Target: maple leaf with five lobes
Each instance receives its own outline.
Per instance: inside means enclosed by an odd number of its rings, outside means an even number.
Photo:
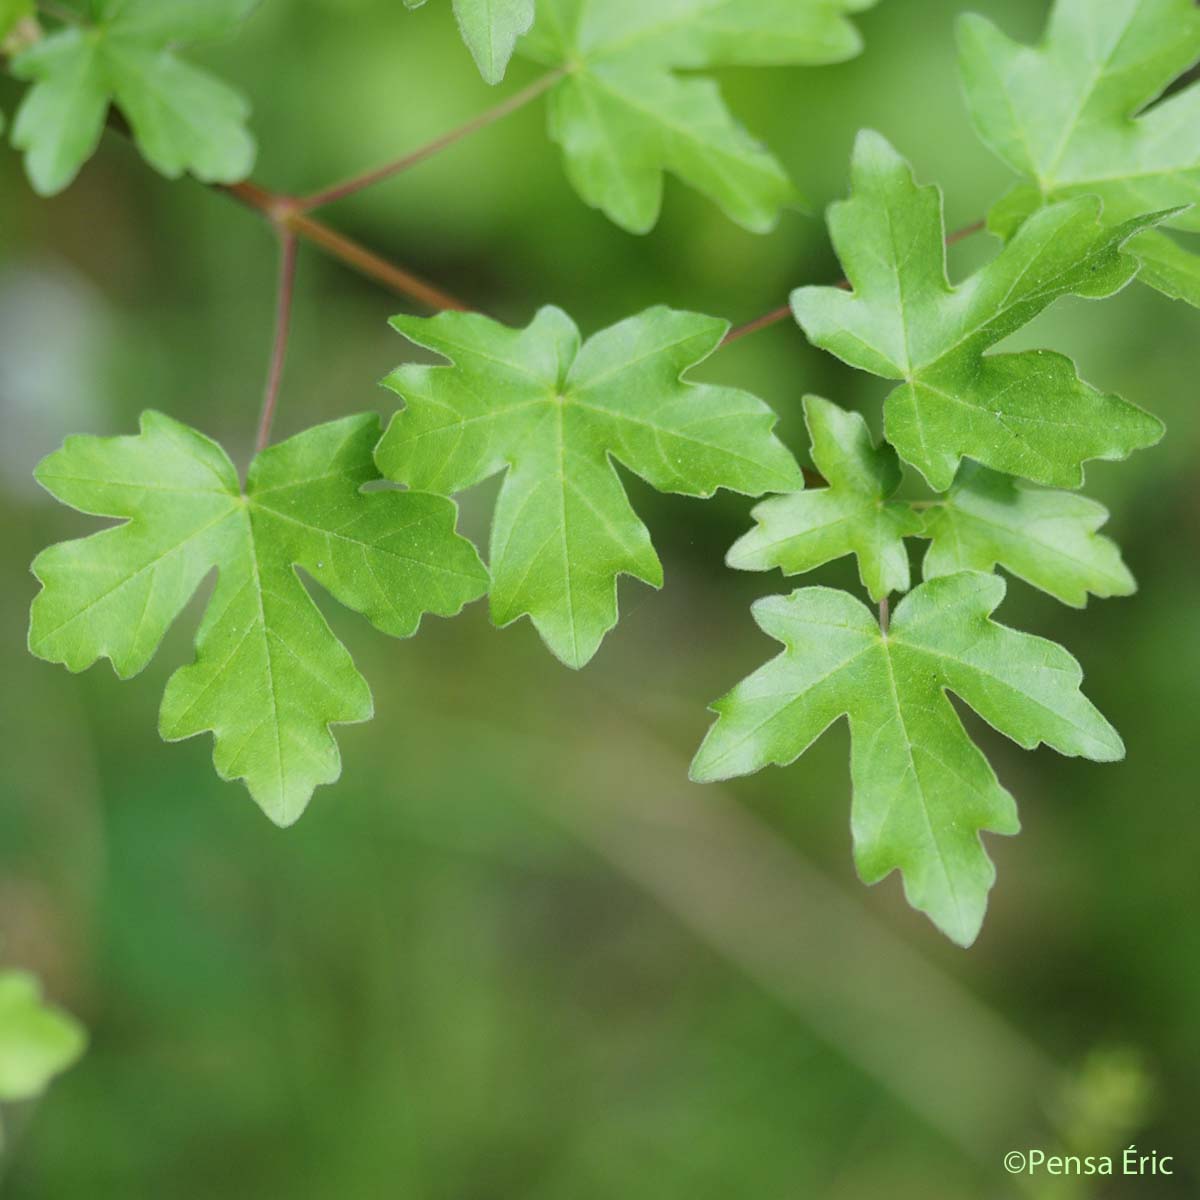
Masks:
[[[389,426],[375,456],[384,476],[417,488],[451,495],[504,471],[491,531],[491,611],[499,627],[528,615],[553,653],[571,668],[586,665],[617,620],[617,579],[623,572],[660,588],[663,570],[646,528],[630,505],[614,462],[619,462],[660,491],[707,498],[720,487],[750,495],[802,489],[804,480],[792,456],[771,432],[777,417],[765,403],[744,391],[686,381],[684,374],[715,351],[730,326],[723,320],[656,307],[582,341],[578,328],[562,310],[547,306],[526,329],[514,330],[479,314],[445,313],[433,318],[396,317],[392,325],[413,342],[450,359],[451,366],[402,365],[384,382],[406,402]]]
[[[629,232],[643,233],[655,226],[661,206],[664,174],[669,172],[714,200],[734,221],[757,233],[771,230],[782,208],[798,203],[799,195],[778,161],[735,121],[712,80],[676,74],[734,65],[816,65],[846,60],[861,51],[861,38],[848,16],[872,6],[875,0],[621,0],[538,0],[536,25],[518,48],[525,56],[566,73],[549,96],[551,138],[562,147],[569,179],[582,198]]]
[[[989,571],[999,564],[1021,579],[1073,607],[1085,607],[1089,593],[1102,597],[1131,595],[1137,587],[1114,541],[1096,533],[1109,517],[1105,507],[1078,494],[1038,488],[971,463],[964,463],[949,493],[929,508],[920,536],[932,539],[922,567],[926,579],[967,569]]]
[[[1085,193],[1101,197],[1106,221],[1115,225],[1148,211],[1191,205],[1200,199],[1200,84],[1195,83],[1154,104],[1173,80],[1200,60],[1200,12],[1192,0],[1056,0],[1042,44],[1032,47],[1013,42],[983,16],[962,16],[958,27],[959,67],[973,121],[983,141],[1008,165],[1032,182],[1000,202],[988,222],[1006,238],[1040,205]],[[1166,293],[1200,305],[1200,259],[1158,230],[1139,235],[1132,247],[1144,260],[1141,278]],[[1170,223],[1183,230],[1200,231],[1200,211],[1177,212]]]
[[[923,521],[908,505],[890,500],[901,483],[901,470],[895,451],[886,444],[876,448],[863,418],[819,397],[807,396],[804,400],[805,419],[811,437],[813,461],[830,486],[767,499],[752,511],[758,526],[740,539],[730,550],[726,563],[735,569],[764,571],[779,567],[785,575],[797,575],[849,554],[857,555],[860,576],[872,599],[878,602],[892,592],[905,592],[910,587],[910,568],[904,538],[921,532]]]
[[[253,165],[257,147],[246,126],[250,108],[241,94],[222,81],[177,57],[176,44],[209,39],[228,33],[253,9],[259,0],[91,0],[83,9],[88,23],[65,26],[14,58],[11,71],[20,79],[33,81],[15,116],[12,143],[25,153],[26,170],[34,190],[49,196],[67,187],[97,148],[111,103],[128,119],[138,150],[157,171],[172,179],[188,171],[206,183],[233,183],[247,177]]]
[[[486,82],[496,84],[502,81],[518,39],[530,30],[534,19],[534,0],[453,0],[454,12],[461,34]],[[409,9],[421,8],[428,0],[403,0]]]
[[[713,706],[718,717],[693,762],[692,777],[703,783],[751,773],[771,764],[789,765],[840,717],[847,716],[851,728],[852,826],[855,858],[862,880],[870,885],[900,869],[907,900],[957,943],[970,946],[979,932],[996,872],[980,841],[981,831],[1014,835],[1019,828],[1015,803],[964,728],[947,694],[952,691],[992,726],[1028,750],[1045,743],[1065,755],[1112,762],[1125,754],[1119,736],[1080,691],[1081,669],[1062,646],[996,624],[990,617],[1005,594],[1005,581],[994,575],[965,571],[922,583],[899,603],[886,634],[872,612],[846,592],[814,587],[760,601],[752,608],[758,625],[786,649]]]
[[[123,523],[87,538],[49,547],[32,564],[43,587],[33,604],[29,641],[32,653],[78,672],[107,656],[121,679],[135,675],[148,664],[169,628],[205,577],[215,568],[219,578],[197,637],[195,661],[169,679],[160,714],[160,733],[171,742],[213,731],[215,768],[223,779],[242,778],[264,812],[280,826],[299,819],[316,786],[338,779],[341,759],[329,726],[368,720],[374,713],[369,688],[302,583],[297,568],[385,633],[404,638],[415,633],[423,613],[451,616],[487,590],[487,574],[471,544],[455,533],[456,509],[451,500],[418,492],[362,491],[363,484],[379,479],[371,454],[381,429],[376,415],[351,417],[314,428],[260,453],[250,468],[244,493],[231,460],[216,442],[160,413],[146,412],[137,437],[73,437],[40,464],[35,477],[53,496],[84,513],[122,519]]]
[[[852,160],[852,198],[832,205],[828,217],[831,236],[853,290],[805,286],[792,293],[793,312],[811,342],[857,368],[903,383],[885,401],[887,441],[940,492],[949,488],[964,456],[994,469],[1050,485],[1076,487],[1083,482],[1082,464],[1089,459],[1118,459],[1161,439],[1162,422],[1118,396],[1103,394],[1081,381],[1070,358],[1045,350],[987,354],[988,349],[1029,322],[1060,296],[1100,298],[1114,294],[1136,275],[1139,263],[1120,249],[1133,234],[1160,220],[1163,214],[1136,217],[1113,228],[1100,225],[1100,202],[1092,196],[1065,201],[1035,213],[993,260],[956,288],[947,279],[941,190],[917,185],[907,162],[877,132],[860,133]]]

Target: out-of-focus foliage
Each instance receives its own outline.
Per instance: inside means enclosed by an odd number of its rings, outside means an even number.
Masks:
[[[858,989],[815,954],[803,1007],[765,990],[677,898],[700,893],[715,921],[761,880],[730,871],[718,840],[673,877],[656,849],[636,883],[603,840],[561,817],[577,802],[596,823],[616,802],[645,816],[666,846],[691,846],[690,830],[657,807],[707,725],[702,705],[771,652],[745,613],[750,600],[781,591],[779,576],[728,571],[722,558],[750,523],[751,500],[668,497],[624,476],[666,567],[662,593],[624,581],[621,624],[582,676],[562,669],[524,621],[497,633],[483,605],[396,642],[314,591],[333,629],[370,673],[377,719],[338,731],[348,769],[284,835],[212,770],[202,739],[167,747],[152,736],[163,685],[192,647],[186,619],[137,682],[95,669],[77,678],[32,659],[24,648],[35,551],[80,533],[81,520],[41,493],[29,471],[71,431],[126,434],[149,402],[215,436],[241,469],[250,461],[269,344],[274,273],[272,237],[254,217],[190,181],[169,185],[109,137],[69,191],[49,205],[30,195],[16,154],[0,152],[0,644],[0,923],[6,961],[37,969],[51,994],[90,1028],[92,1049],[10,1128],[4,1200],[212,1200],[514,1197],[523,1200],[692,1200],[697,1195],[984,1200],[1014,1196],[1000,1159],[1028,1141],[1116,1154],[1131,1141],[1178,1155],[1174,1178],[1112,1180],[1106,1200],[1192,1200],[1199,1185],[1190,1155],[1200,1064],[1200,886],[1195,869],[1195,597],[1200,591],[1194,313],[1143,287],[1096,305],[1066,298],[1011,340],[1013,350],[1050,344],[1072,355],[1083,374],[1162,417],[1169,436],[1122,465],[1090,465],[1086,490],[1106,507],[1140,593],[1074,611],[1014,581],[1000,619],[1064,643],[1086,668],[1088,695],[1125,736],[1128,759],[1102,767],[1015,748],[964,711],[962,718],[1021,802],[1022,838],[990,840],[1000,877],[981,939],[963,955],[903,905],[898,880],[865,891],[850,865],[846,732],[833,728],[789,774],[772,769],[721,791],[683,786],[678,808],[726,803],[784,841],[780,869],[815,873],[828,885],[792,928],[763,906],[770,944],[738,940],[765,972],[834,922]],[[841,274],[818,218],[788,212],[770,238],[743,232],[700,194],[669,182],[655,232],[634,240],[577,199],[536,106],[413,172],[330,211],[329,220],[515,326],[555,302],[591,331],[659,302],[745,321],[781,303],[796,283],[829,283]],[[404,151],[494,103],[443,1],[409,12],[394,0],[269,0],[236,40],[187,52],[253,99],[263,182],[299,194]],[[944,187],[950,229],[979,218],[1012,177],[975,135],[955,77],[954,20],[970,6],[1030,44],[1046,19],[1041,0],[888,0],[857,18],[865,52],[839,67],[723,70],[721,90],[820,210],[846,193],[849,153],[858,128],[877,127]],[[397,364],[396,299],[305,251],[278,436],[390,402],[374,383]],[[878,439],[886,381],[845,368],[785,324],[715,354],[697,377],[754,391],[780,412],[782,439],[805,454],[802,396],[814,391],[863,416]],[[1140,1068],[1079,1072],[1066,1105],[1056,1076],[1030,1073],[1011,1040],[1070,1069],[1106,1045],[1132,1046]],[[876,1047],[945,1109],[978,1114],[975,1145],[896,1095]],[[857,1024],[854,999],[873,991],[928,1040]],[[495,496],[486,483],[462,496],[464,529],[485,541]],[[950,252],[959,279],[996,252],[986,235]],[[951,1089],[922,1049],[953,1044],[964,1082]],[[987,1009],[969,1044],[946,989]],[[809,578],[859,590],[849,557]],[[882,934],[907,952],[885,977],[872,956]],[[534,80],[538,69],[516,58],[501,94]],[[0,80],[0,108],[11,113],[21,89]]]
[[[1116,224],[1149,210],[1185,206],[1174,222],[1181,230],[1200,231],[1200,214],[1190,208],[1200,196],[1200,85],[1193,83],[1155,104],[1177,76],[1200,60],[1200,14],[1193,0],[1055,0],[1043,40],[1036,48],[1015,43],[986,18],[968,14],[959,24],[960,67],[971,112],[981,137],[1005,162],[1032,183],[1009,196],[995,209],[992,226],[1008,237],[1031,209],[1067,196],[1099,195],[1107,222]],[[1149,258],[1141,277],[1167,294],[1200,305],[1200,258],[1161,232],[1151,231],[1139,238],[1134,247]]]
[[[871,5],[875,0],[656,0],[651,6],[638,0],[540,0],[536,24],[520,48],[531,58],[564,73],[550,94],[550,134],[563,148],[568,176],[581,197],[630,232],[645,233],[654,226],[660,212],[665,174],[669,172],[711,197],[733,220],[758,233],[775,227],[781,209],[798,201],[799,194],[779,160],[733,119],[714,81],[677,74],[734,65],[828,64],[854,56],[863,44],[848,15]]]
[[[12,62],[13,74],[32,83],[17,112],[12,133],[13,144],[25,152],[27,174],[35,191],[50,197],[70,185],[99,142],[112,103],[127,120],[137,145],[149,164],[172,180],[189,171],[203,181],[229,183],[243,179],[254,164],[255,144],[246,127],[250,108],[241,94],[219,79],[185,62],[174,53],[175,45],[220,36],[238,24],[259,0],[91,0],[79,16],[19,54]]]
[[[35,977],[24,971],[0,971],[0,1103],[28,1100],[41,1094],[53,1078],[72,1065],[83,1051],[86,1039],[82,1029],[77,1022],[66,1014],[47,1005],[42,997],[41,988]]]
[[[534,0],[454,0],[454,13],[463,37],[486,81],[492,84],[498,84],[503,78],[518,38],[530,29],[534,16]],[[427,0],[403,0],[409,8],[421,7]]]

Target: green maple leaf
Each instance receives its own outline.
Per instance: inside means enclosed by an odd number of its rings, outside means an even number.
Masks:
[[[83,1053],[87,1039],[81,1026],[70,1015],[45,1005],[38,980],[24,971],[7,970],[0,973],[0,1102],[15,1102],[31,1099],[41,1094],[56,1075],[68,1069]]]
[[[106,656],[122,679],[135,675],[149,663],[167,630],[206,576],[216,567],[219,579],[197,638],[195,663],[177,670],[168,683],[160,714],[160,733],[171,742],[209,731],[215,734],[214,762],[222,779],[243,778],[255,800],[275,823],[287,826],[301,815],[315,788],[340,776],[340,756],[329,726],[368,720],[374,712],[369,688],[301,582],[297,567],[386,634],[410,637],[425,612],[449,616],[486,591],[486,573],[470,543],[454,534],[456,507],[444,498],[413,492],[360,490],[378,477],[371,453],[380,431],[376,415],[351,417],[314,428],[261,453],[252,464],[244,493],[229,457],[215,442],[162,414],[147,412],[136,437],[73,437],[38,466],[37,479],[52,495],[84,513],[124,519],[124,523],[82,540],[52,546],[37,557],[32,569],[44,586],[33,605],[29,645],[34,654],[79,672]]]
[[[1200,307],[1200,256],[1184,248],[1170,236],[1153,229],[1138,236],[1131,244],[1142,264],[1138,278],[1170,298],[1183,300],[1195,307]]]
[[[1103,505],[1073,493],[1044,490],[969,463],[964,465],[948,495],[929,511],[922,536],[933,539],[924,559],[923,574],[928,579],[965,570],[991,571],[997,565],[1071,606],[1084,608],[1089,592],[1101,597],[1132,595],[1137,587],[1115,543],[1096,532],[1109,517]]]
[[[406,400],[377,449],[377,461],[385,476],[421,489],[452,494],[505,471],[491,531],[492,616],[500,627],[528,614],[553,653],[576,669],[589,661],[617,619],[616,579],[624,572],[659,588],[663,572],[649,533],[628,502],[614,459],[661,491],[707,498],[720,487],[751,495],[802,488],[803,478],[791,455],[771,433],[776,416],[761,400],[739,390],[687,382],[682,376],[716,349],[729,325],[710,317],[656,307],[581,342],[579,330],[564,312],[544,307],[527,329],[516,331],[477,314],[446,313],[431,319],[396,317],[392,325],[412,341],[449,359],[453,367],[401,366],[385,383]]]
[[[890,500],[901,482],[900,462],[890,446],[875,447],[863,418],[814,395],[804,398],[805,419],[811,437],[813,461],[830,486],[768,499],[752,511],[758,526],[733,545],[726,562],[736,569],[764,571],[779,567],[785,575],[797,575],[849,554],[857,555],[861,580],[875,602],[891,593],[908,591],[911,572],[904,538],[919,533],[924,524],[908,505]]]
[[[534,19],[534,0],[454,0],[454,12],[461,33],[485,81],[494,85],[502,81],[518,38],[530,30]],[[421,8],[428,0],[404,0],[409,9]]]
[[[988,348],[1015,332],[1062,295],[1103,298],[1122,288],[1137,272],[1138,262],[1120,251],[1125,240],[1160,217],[1143,215],[1110,229],[1099,224],[1099,200],[1083,196],[1038,211],[995,258],[959,287],[952,287],[947,278],[941,191],[916,185],[910,167],[880,135],[866,130],[858,139],[852,161],[852,199],[830,206],[829,230],[854,291],[807,286],[792,293],[793,312],[811,341],[853,366],[902,383],[885,401],[887,440],[940,492],[949,487],[965,455],[1000,471],[1056,486],[1080,486],[1085,460],[1121,458],[1160,439],[1164,428],[1157,419],[1119,397],[1102,394],[1080,380],[1070,358],[1046,351],[986,355]]]
[[[96,150],[111,103],[121,110],[145,159],[166,177],[176,178],[188,171],[205,182],[233,183],[248,176],[255,158],[255,144],[245,125],[250,109],[241,94],[210,74],[181,60],[173,50],[179,44],[227,34],[254,6],[258,0],[90,0],[85,24],[67,25],[13,59],[12,70],[18,78],[34,81],[17,112],[12,133],[13,144],[25,153],[26,170],[35,192],[51,196],[67,187]]]
[[[1031,183],[999,206],[990,223],[1007,237],[1021,217],[1041,204],[1086,193],[1101,196],[1106,220],[1114,225],[1145,212],[1193,204],[1200,196],[1200,85],[1194,84],[1154,104],[1171,82],[1200,58],[1200,11],[1191,0],[1056,0],[1042,44],[1032,48],[1012,41],[981,16],[965,15],[959,24],[960,70],[974,124],[988,147]],[[1163,233],[1140,236],[1133,248],[1148,259],[1141,278],[1167,293],[1200,305],[1200,262]],[[1193,210],[1176,216],[1173,225],[1200,232],[1200,212]]]
[[[795,761],[836,719],[848,717],[852,742],[852,828],[858,873],[869,885],[900,869],[908,901],[958,944],[970,945],[980,929],[995,871],[980,841],[980,831],[1015,835],[1019,827],[1015,804],[962,724],[946,692],[953,692],[995,728],[1029,750],[1043,742],[1066,755],[1111,762],[1124,756],[1119,736],[1080,691],[1081,670],[1061,646],[1007,628],[989,619],[1006,592],[999,576],[964,572],[923,583],[901,602],[885,635],[867,608],[845,593],[817,587],[759,601],[753,609],[758,625],[786,649],[713,706],[719,716],[693,762],[693,777],[700,781],[720,780]]]
[[[797,202],[799,196],[780,164],[729,113],[714,81],[675,73],[732,65],[817,64],[841,61],[860,52],[861,39],[846,15],[868,8],[875,0],[598,0],[539,0],[537,21],[520,48],[529,57],[566,73],[550,94],[550,133],[563,149],[569,179],[585,201],[631,232],[644,233],[655,225],[661,206],[664,172],[670,172],[713,199],[736,222],[755,232],[771,230],[782,208]]]

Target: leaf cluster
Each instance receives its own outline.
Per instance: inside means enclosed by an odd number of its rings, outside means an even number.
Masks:
[[[1161,229],[1200,230],[1192,210],[1200,169],[1193,142],[1196,85],[1154,101],[1200,52],[1200,18],[1187,0],[1057,1],[1043,45],[1019,48],[977,17],[960,24],[961,68],[969,106],[984,141],[1028,180],[994,207],[989,226],[1001,239],[990,261],[957,283],[948,277],[943,199],[880,134],[864,130],[852,151],[849,197],[830,207],[827,226],[846,275],[845,286],[797,286],[790,309],[811,344],[890,384],[877,442],[866,418],[815,395],[803,400],[818,488],[775,434],[773,409],[743,389],[705,383],[699,372],[730,331],[723,319],[655,306],[586,338],[563,309],[544,306],[523,329],[468,312],[394,319],[394,328],[441,363],[405,362],[384,381],[401,405],[384,430],[374,415],[329,422],[260,453],[243,482],[223,448],[176,420],[148,411],[135,438],[72,438],[37,469],[39,482],[66,505],[120,524],[39,555],[30,649],[77,671],[106,656],[123,678],[141,671],[204,578],[217,576],[190,662],[170,677],[159,723],[167,740],[212,732],[218,774],[243,780],[271,820],[289,825],[341,767],[330,726],[371,716],[371,692],[311,596],[311,582],[391,636],[411,637],[425,613],[449,617],[486,592],[496,626],[528,617],[552,653],[572,669],[587,665],[617,622],[620,575],[661,587],[661,559],[621,480],[626,470],[662,492],[705,498],[722,489],[764,499],[727,559],[732,568],[800,575],[850,555],[879,617],[853,595],[813,586],[758,603],[754,619],[785,649],[726,695],[692,768],[696,780],[725,779],[794,760],[838,719],[851,726],[854,858],[868,884],[899,870],[909,902],[964,946],[977,936],[995,874],[979,835],[1017,832],[1016,804],[961,723],[952,694],[1017,745],[1109,762],[1125,753],[1119,736],[1081,692],[1082,669],[1065,649],[993,620],[1006,589],[998,568],[1073,607],[1135,589],[1099,504],[1078,494],[1089,461],[1123,459],[1162,437],[1162,422],[1132,402],[1084,381],[1072,360],[1051,348],[1009,351],[1001,345],[1062,297],[1103,300],[1138,278],[1193,301],[1190,254]],[[580,195],[630,232],[646,232],[658,218],[665,172],[686,179],[747,228],[765,232],[797,194],[779,163],[735,123],[707,72],[720,66],[834,62],[858,51],[857,0],[453,0],[458,23],[486,79],[498,82],[515,51],[560,72],[549,91],[550,129]],[[247,168],[241,107],[176,57],[173,44],[221,32],[247,13],[247,0],[92,0],[88,26],[65,28],[17,59],[16,68],[34,82],[14,131],[42,191],[63,185],[91,150],[110,99],[123,108],[146,155],[165,171],[219,178]],[[499,476],[486,563],[456,529],[455,494]],[[179,123],[180,78],[193,80],[205,135],[190,141]],[[915,583],[909,541],[928,542]]]

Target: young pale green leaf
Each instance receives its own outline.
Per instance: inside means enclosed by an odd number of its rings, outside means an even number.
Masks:
[[[74,1064],[85,1049],[86,1037],[82,1028],[71,1016],[44,1003],[39,982],[31,975],[22,971],[9,970],[0,972],[0,1102],[24,1101],[40,1095],[54,1078]]]
[[[1115,293],[1137,273],[1137,261],[1120,250],[1126,239],[1158,221],[1160,215],[1136,217],[1115,228],[1099,224],[1099,200],[1086,196],[1035,212],[995,259],[957,288],[947,279],[941,192],[934,186],[918,187],[908,165],[881,136],[868,130],[858,137],[852,165],[852,198],[830,207],[830,233],[854,291],[808,286],[792,293],[793,312],[811,341],[857,368],[903,382],[886,400],[886,437],[938,492],[948,489],[963,458],[968,456],[997,470],[1056,486],[1080,486],[1086,460],[1121,458],[1160,439],[1163,429],[1159,420],[1117,396],[1102,394],[1081,381],[1068,357],[1046,351],[1000,354],[984,353],[1066,294],[1098,299]]]
[[[922,536],[932,539],[922,567],[925,580],[966,570],[992,571],[997,565],[1072,607],[1085,607],[1089,592],[1100,597],[1122,596],[1134,593],[1137,587],[1114,542],[1096,532],[1109,517],[1104,506],[1074,493],[1044,490],[966,462],[945,499],[929,511]]]
[[[502,80],[518,39],[530,30],[534,19],[534,0],[454,0],[454,12],[461,34],[486,82],[496,84]],[[423,6],[428,0],[404,0],[407,7],[413,9]]]
[[[136,437],[74,437],[39,465],[36,478],[52,495],[82,512],[124,520],[122,524],[82,540],[49,547],[32,566],[43,587],[32,607],[31,652],[79,672],[106,656],[123,679],[146,667],[165,634],[206,575],[216,568],[219,580],[197,637],[195,662],[171,676],[161,708],[160,733],[172,742],[209,731],[215,735],[214,762],[222,779],[242,778],[266,815],[282,826],[298,820],[317,786],[337,779],[341,760],[329,726],[368,720],[374,712],[369,688],[296,574],[299,567],[338,600],[392,636],[410,637],[426,612],[449,617],[486,591],[487,575],[471,544],[454,533],[456,510],[452,501],[418,492],[362,491],[363,485],[379,478],[371,456],[381,428],[375,415],[352,417],[314,428],[260,454],[252,464],[244,493],[228,455],[207,437],[158,413],[147,412]]]
[[[1007,628],[990,620],[1006,589],[999,576],[964,572],[924,582],[901,602],[885,635],[867,608],[844,592],[814,587],[756,603],[755,621],[786,650],[713,706],[718,715],[692,766],[698,781],[720,780],[795,761],[837,718],[848,716],[852,742],[852,828],[856,860],[862,880],[871,885],[899,868],[908,901],[960,945],[970,945],[978,934],[996,872],[981,844],[980,831],[1014,835],[1019,827],[1015,804],[961,724],[947,693],[952,691],[995,728],[1029,750],[1043,742],[1066,755],[1111,762],[1124,756],[1119,736],[1079,690],[1082,674],[1077,662],[1060,646]]]
[[[1200,85],[1194,83],[1154,105],[1171,82],[1200,58],[1200,11],[1192,0],[1056,0],[1043,42],[1034,48],[1015,43],[983,17],[968,15],[959,22],[959,69],[976,129],[989,148],[1033,184],[1039,204],[1085,193],[1102,197],[1106,222],[1117,224],[1144,212],[1194,204],[1200,197]],[[1173,284],[1180,260],[1196,257],[1177,245],[1172,255],[1177,265],[1166,275],[1152,268],[1141,277],[1167,294],[1198,303],[1194,281],[1200,270],[1194,261],[1183,270],[1193,282],[1189,288]],[[1194,209],[1175,216],[1174,225],[1200,232],[1200,212]]]
[[[630,505],[615,465],[616,460],[661,491],[706,497],[722,487],[748,495],[800,489],[804,482],[794,459],[772,433],[776,417],[767,405],[744,391],[689,382],[684,374],[718,348],[728,323],[704,316],[655,307],[581,342],[578,328],[562,310],[542,308],[528,329],[513,330],[480,315],[446,313],[431,319],[396,317],[392,324],[410,340],[451,360],[452,367],[402,366],[384,382],[406,401],[377,448],[376,459],[385,476],[414,487],[450,494],[505,471],[491,531],[492,616],[501,627],[527,614],[553,652],[571,668],[586,665],[617,620],[617,577],[625,572],[657,588],[663,572],[647,530]]]
[[[848,15],[871,6],[874,0],[599,0],[538,0],[537,21],[520,49],[531,58],[566,72],[550,95],[550,132],[563,149],[569,179],[585,201],[631,232],[644,233],[655,225],[661,206],[664,173],[670,173],[712,198],[733,220],[758,233],[772,229],[782,208],[797,202],[798,195],[779,162],[734,120],[713,81],[675,73],[729,65],[818,64],[842,61],[860,52],[861,40]]]
[[[254,5],[249,0],[95,0],[89,24],[69,25],[14,58],[12,69],[19,78],[33,81],[15,117],[12,143],[25,153],[27,175],[38,194],[53,195],[69,185],[96,149],[110,104],[115,104],[127,119],[141,154],[161,173],[173,179],[188,171],[205,182],[233,183],[245,177],[253,166],[256,145],[245,127],[250,108],[243,97],[227,84],[179,59],[174,51],[175,44],[217,36],[231,30]]]
[[[861,580],[875,602],[891,593],[908,591],[911,573],[904,538],[919,533],[924,524],[908,505],[890,501],[902,479],[896,452],[885,444],[876,448],[863,418],[815,395],[804,398],[805,417],[811,440],[813,461],[830,486],[768,499],[753,510],[756,527],[732,546],[726,561],[736,569],[764,571],[779,567],[786,576],[800,574],[848,554],[857,555]]]

